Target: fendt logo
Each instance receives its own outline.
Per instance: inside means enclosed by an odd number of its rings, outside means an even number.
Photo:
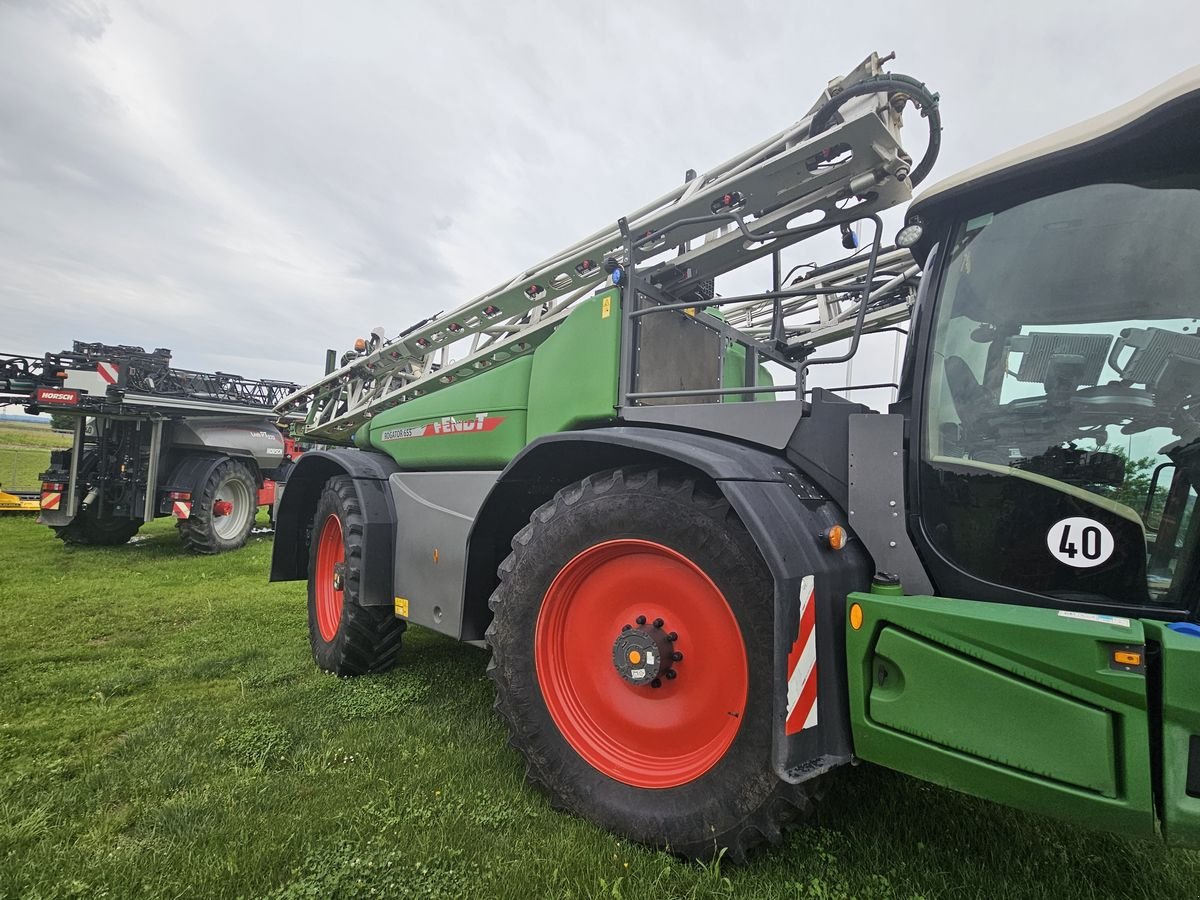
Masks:
[[[480,412],[468,418],[459,419],[452,416],[447,416],[430,423],[409,427],[389,429],[382,432],[380,440],[389,441],[439,435],[456,434],[492,431],[504,421],[504,417],[490,416],[486,413]]]
[[[58,389],[41,387],[36,390],[35,398],[37,403],[53,405],[77,405],[79,398],[79,391],[74,389]]]

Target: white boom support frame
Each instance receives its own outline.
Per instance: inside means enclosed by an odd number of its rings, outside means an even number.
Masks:
[[[907,201],[912,193],[907,177],[913,163],[900,144],[901,114],[907,97],[880,92],[851,97],[838,110],[838,120],[810,138],[812,117],[831,97],[880,73],[885,60],[874,53],[845,77],[831,81],[804,119],[624,217],[635,239],[684,220],[695,220],[638,249],[633,260],[625,260],[627,241],[619,228],[601,230],[452,311],[422,322],[281,401],[276,412],[286,415],[309,403],[303,433],[310,438],[341,444],[374,415],[532,351],[568,313],[570,306],[612,279],[604,264],[637,265],[642,276],[659,268],[686,275],[671,281],[672,288],[708,280],[847,220],[848,211],[865,216]],[[816,346],[848,336],[854,324],[854,308],[831,296],[797,299],[784,305],[785,319],[816,316],[812,323],[784,326],[789,341]],[[726,308],[730,323],[761,334],[763,317],[771,315],[772,303],[753,302]],[[823,275],[820,286],[850,285],[866,271],[866,260]],[[875,326],[907,316],[907,305],[902,309],[872,311],[867,320]],[[907,251],[896,250],[878,261],[916,273]],[[735,209],[756,238],[752,241],[726,218],[708,218]],[[451,364],[449,349],[470,338],[468,356]],[[895,293],[889,286],[871,294]],[[775,237],[772,232],[805,230]]]

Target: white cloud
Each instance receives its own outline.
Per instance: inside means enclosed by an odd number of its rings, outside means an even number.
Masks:
[[[1007,3],[982,10],[963,3],[798,5],[786,2],[609,4],[352,3],[306,6],[283,2],[160,4],[0,2],[0,349],[34,353],[66,347],[72,338],[172,347],[182,366],[306,380],[319,374],[325,346],[343,347],[375,324],[393,331],[492,286],[668,189],[689,166],[702,170],[801,116],[828,77],[845,71],[873,49],[899,52],[893,68],[921,77],[942,94],[946,130],[939,176],[1122,102],[1192,63],[1199,16],[1194,4]]]

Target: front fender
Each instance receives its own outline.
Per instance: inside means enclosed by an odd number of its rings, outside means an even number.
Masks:
[[[360,576],[362,605],[392,606],[393,567],[396,514],[388,487],[388,476],[401,470],[390,458],[378,453],[346,449],[342,450],[309,450],[301,456],[290,474],[277,510],[270,576],[271,581],[307,580],[308,574],[309,550],[316,507],[325,483],[331,478],[344,474],[352,479],[365,521],[362,538],[364,566]]]
[[[486,600],[495,586],[495,570],[508,552],[512,536],[529,521],[531,513],[561,488],[597,471],[631,465],[684,466],[711,480],[720,489],[750,533],[774,581],[774,769],[780,777],[792,782],[803,781],[851,760],[852,751],[846,696],[844,627],[846,594],[868,588],[873,564],[860,542],[851,542],[843,551],[832,551],[820,536],[835,524],[848,524],[842,507],[783,456],[722,437],[647,427],[616,426],[547,436],[530,444],[504,471],[477,516],[469,539],[464,638],[481,637],[490,617]],[[805,712],[789,694],[789,682],[797,679],[797,667],[815,651],[816,709]],[[811,593],[815,621],[810,627],[802,626],[802,613]]]

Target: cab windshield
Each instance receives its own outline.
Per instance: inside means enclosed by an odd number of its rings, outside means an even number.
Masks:
[[[956,226],[935,309],[920,478],[927,537],[939,554],[961,571],[998,585],[1085,602],[1188,608],[1197,535],[1195,508],[1200,462],[1200,411],[1194,404],[1200,383],[1200,176],[1192,174],[1150,180],[1091,184],[977,215]]]

